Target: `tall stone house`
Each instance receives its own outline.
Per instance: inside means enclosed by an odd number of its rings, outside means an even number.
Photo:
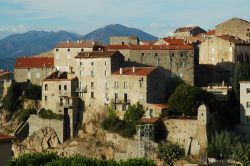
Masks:
[[[110,45],[139,45],[140,43],[140,41],[138,37],[136,36],[111,36],[110,39]]]
[[[166,77],[177,76],[184,80],[186,82],[190,84],[194,84],[194,51],[193,46],[188,44],[182,43],[183,44],[165,45],[110,45],[106,46],[107,51],[112,51],[117,50],[121,52],[130,66],[140,66],[142,65],[147,66],[151,66],[162,67],[165,71]]]
[[[173,36],[177,38],[186,39],[184,38],[195,36],[202,33],[206,33],[207,32],[203,29],[197,26],[192,26],[188,27],[182,27],[178,28],[174,31]]]
[[[215,35],[218,36],[225,35],[229,35],[234,36],[246,41],[250,41],[250,22],[239,18],[234,17],[221,23],[216,26],[215,31]]]
[[[13,75],[12,73],[8,71],[0,70],[0,100],[4,95],[5,97],[6,91],[8,89],[4,88],[8,82],[12,80],[13,76]]]
[[[21,58],[17,58],[16,61],[14,68],[14,80],[19,83],[24,82],[30,81],[32,84],[39,85],[41,86],[42,84],[43,79],[44,79],[48,76],[55,71],[54,62],[54,58],[52,57],[19,57]]]
[[[53,50],[53,52],[55,60],[55,68],[60,71],[75,72],[76,64],[75,60],[75,56],[77,56],[79,52],[86,52],[101,51],[103,48],[100,42],[92,41],[87,41],[79,40],[77,41],[71,41],[61,42],[57,44]]]

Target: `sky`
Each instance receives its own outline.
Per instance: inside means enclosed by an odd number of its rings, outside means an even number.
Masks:
[[[10,34],[17,33],[23,33],[32,30],[36,30],[55,31],[64,30],[82,35],[86,34],[98,28],[111,24],[121,24],[129,27],[138,28],[158,37],[162,37],[167,35],[177,28],[183,26],[197,25],[205,29],[212,29],[216,25],[232,17],[238,17],[250,21],[250,0],[0,0],[0,38],[4,37]]]

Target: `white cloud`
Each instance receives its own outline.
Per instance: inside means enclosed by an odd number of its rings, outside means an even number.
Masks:
[[[0,27],[0,33],[21,33],[29,31],[28,30],[28,28],[23,25],[19,25],[17,26],[8,26]]]

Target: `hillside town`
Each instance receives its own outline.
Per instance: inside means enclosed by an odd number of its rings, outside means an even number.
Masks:
[[[198,26],[181,27],[176,29],[171,36],[165,36],[154,41],[148,41],[142,40],[136,36],[110,36],[110,41],[107,45],[95,40],[60,41],[52,50],[37,55],[17,57],[13,72],[0,70],[0,166],[5,165],[9,161],[25,154],[48,151],[56,154],[61,157],[76,155],[98,158],[104,160],[126,160],[134,158],[144,158],[152,161],[157,165],[210,165],[218,164],[231,165],[241,164],[246,165],[250,163],[250,69],[249,65],[250,55],[250,21],[234,17],[218,24],[212,29],[206,30]],[[168,145],[180,150],[180,154],[168,161],[160,152],[164,146],[169,149]],[[216,146],[220,136],[224,149]],[[232,149],[241,149],[236,152]],[[242,159],[243,152],[246,157]]]

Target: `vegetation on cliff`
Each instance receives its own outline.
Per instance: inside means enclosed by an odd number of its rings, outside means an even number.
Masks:
[[[179,159],[185,156],[185,150],[180,146],[176,143],[171,142],[167,142],[167,143],[160,144],[158,145],[157,154],[158,158],[165,162],[165,164],[172,166],[174,163],[174,161]]]
[[[64,116],[63,114],[59,114],[53,113],[51,110],[47,110],[43,108],[38,112],[39,117],[45,119],[53,119],[62,120]]]
[[[156,165],[153,161],[142,158],[129,159],[125,161],[104,160],[98,160],[98,159],[81,156],[60,157],[57,155],[53,153],[49,153],[43,152],[45,153],[37,153],[25,154],[19,157],[13,161],[8,162],[8,166],[33,166],[37,165],[44,166],[59,166],[57,165],[66,166],[74,166],[78,165],[85,166],[143,166],[156,166]]]

